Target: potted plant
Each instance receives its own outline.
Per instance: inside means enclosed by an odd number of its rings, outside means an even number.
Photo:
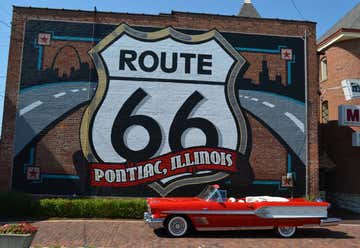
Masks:
[[[28,223],[19,223],[17,224],[6,224],[0,227],[0,247],[3,248],[26,248],[30,247],[32,241],[37,231],[37,228]]]

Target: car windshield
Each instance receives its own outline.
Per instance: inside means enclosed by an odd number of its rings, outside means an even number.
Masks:
[[[200,198],[206,200],[208,200],[214,192],[214,191],[218,190],[215,188],[211,185],[210,185],[205,188],[204,189],[198,196]]]
[[[213,201],[224,202],[227,196],[226,195],[226,190],[219,190],[217,186],[216,188],[214,185],[210,185],[206,187],[198,196],[200,198],[207,201]]]

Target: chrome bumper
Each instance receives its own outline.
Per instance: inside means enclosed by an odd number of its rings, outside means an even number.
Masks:
[[[321,219],[320,224],[320,226],[334,226],[339,224],[341,220],[342,219],[334,218],[328,218],[326,219]]]
[[[156,229],[163,228],[163,226],[164,218],[152,218],[152,215],[150,213],[146,212],[144,212],[144,222],[150,226],[151,228]]]

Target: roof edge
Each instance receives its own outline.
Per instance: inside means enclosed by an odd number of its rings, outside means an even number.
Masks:
[[[108,11],[96,11],[96,13],[103,14],[121,14],[142,16],[165,17],[176,15],[198,15],[213,16],[223,18],[249,19],[255,19],[261,21],[275,21],[295,23],[302,23],[316,25],[316,22],[311,21],[299,20],[286,19],[272,18],[263,18],[246,17],[234,15],[227,15],[207,13],[189,12],[176,11],[172,11],[169,13],[148,14],[142,13],[117,12]],[[13,5],[13,11],[20,10],[35,10],[46,11],[44,10],[56,11],[75,12],[94,13],[94,11],[92,10],[82,10],[53,8],[37,7],[33,7],[29,6],[29,7]]]
[[[332,44],[336,43],[336,39],[341,36],[348,33],[359,33],[360,35],[360,29],[355,29],[341,28],[335,32],[331,35],[329,36],[325,39],[317,42],[317,50],[320,51],[324,50],[325,49]]]

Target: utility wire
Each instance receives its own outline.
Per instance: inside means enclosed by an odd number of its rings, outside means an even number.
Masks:
[[[295,0],[291,0],[292,3],[294,7],[298,13],[301,17],[303,19],[305,19],[303,15],[299,9],[297,7],[294,1]]]
[[[7,23],[1,20],[0,19],[0,23],[6,26],[11,29],[11,26]]]

